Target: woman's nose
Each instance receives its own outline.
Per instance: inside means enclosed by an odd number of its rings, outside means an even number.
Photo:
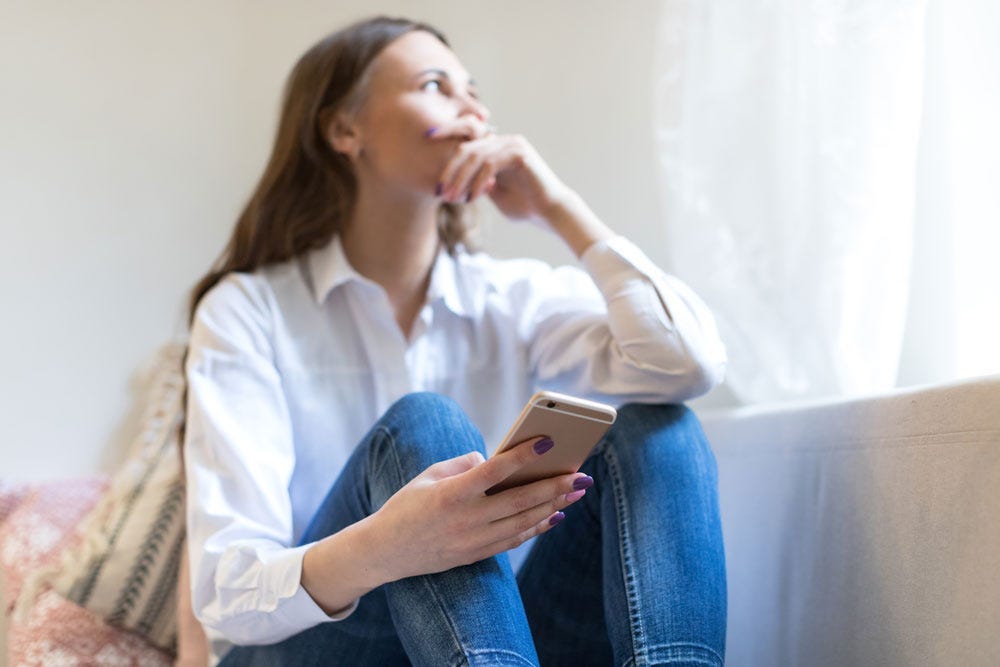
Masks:
[[[490,113],[487,107],[481,102],[470,94],[466,93],[461,97],[461,106],[460,115],[471,113],[484,123],[488,121]]]

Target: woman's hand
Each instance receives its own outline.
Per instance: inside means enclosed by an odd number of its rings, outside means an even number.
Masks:
[[[517,546],[555,526],[564,517],[559,511],[582,497],[593,480],[583,473],[573,473],[538,481],[488,496],[484,492],[545,452],[545,445],[535,447],[542,439],[537,437],[486,460],[477,452],[435,464],[416,477],[391,497],[370,519],[374,542],[369,561],[384,581],[437,572],[476,562]]]
[[[435,141],[458,141],[454,154],[439,178],[439,194],[448,202],[471,202],[487,193],[499,210],[510,219],[542,222],[556,205],[570,196],[570,189],[563,184],[527,140],[519,135],[494,135],[487,125],[475,118],[467,117],[428,132],[428,137]]]
[[[595,242],[611,238],[614,234],[590,209],[578,194],[561,182],[533,147],[521,135],[496,135],[478,118],[466,116],[447,125],[429,129],[426,135],[430,141],[456,141],[455,151],[442,172],[436,193],[449,202],[469,202],[487,193],[502,214],[511,219],[529,221],[539,226],[550,229],[560,236],[578,257]]]
[[[545,533],[565,517],[559,510],[581,499],[594,480],[582,473],[566,474],[513,488],[488,496],[486,491],[552,448],[543,438],[533,438],[486,460],[479,453],[472,453],[432,465],[398,491],[373,514],[315,543],[303,556],[301,585],[328,615],[344,611],[354,601],[380,585],[406,577],[438,572],[479,561],[520,545],[529,538]]]

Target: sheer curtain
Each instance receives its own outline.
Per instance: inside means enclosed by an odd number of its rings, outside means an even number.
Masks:
[[[738,399],[748,403],[794,398],[867,393],[895,386],[907,315],[914,225],[914,204],[922,103],[925,1],[919,0],[725,0],[718,2],[665,0],[657,51],[656,114],[663,196],[674,269],[705,297],[716,313],[731,356],[727,382]]]

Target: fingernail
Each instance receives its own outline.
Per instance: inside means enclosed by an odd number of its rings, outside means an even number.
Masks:
[[[594,483],[593,477],[585,476],[577,478],[573,483],[573,488],[577,490],[584,490],[590,488]]]
[[[536,453],[540,455],[550,450],[554,445],[554,441],[547,437],[545,437],[534,444],[533,448]]]
[[[551,518],[550,516],[549,522],[550,526],[554,526],[561,522],[561,521],[565,519],[565,514],[562,512],[556,512]]]
[[[438,129],[436,126],[428,129],[425,133],[425,137],[429,137],[436,133]]]
[[[585,488],[580,490],[574,491],[565,495],[565,501],[571,503],[576,501],[583,497],[586,493]]]
[[[438,197],[442,194],[443,188],[443,184],[441,183],[436,184],[435,193]]]

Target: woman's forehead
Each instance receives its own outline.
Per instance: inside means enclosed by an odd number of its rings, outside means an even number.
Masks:
[[[388,45],[379,55],[373,64],[373,84],[377,85],[380,80],[383,84],[405,85],[418,75],[429,70],[443,70],[454,80],[464,83],[469,82],[469,75],[453,51],[433,35],[425,31],[417,30],[403,35]]]

